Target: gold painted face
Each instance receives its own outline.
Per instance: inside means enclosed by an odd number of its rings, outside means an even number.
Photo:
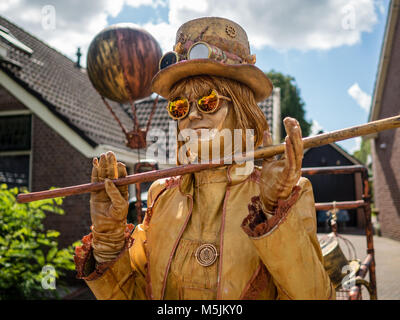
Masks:
[[[193,153],[193,149],[197,151],[190,156],[197,157],[198,161],[206,159],[210,159],[220,158],[232,154],[232,143],[231,139],[225,139],[220,133],[225,129],[231,132],[231,137],[233,137],[233,131],[235,122],[231,102],[227,100],[221,100],[221,104],[218,110],[212,113],[204,113],[199,110],[196,104],[201,97],[202,96],[195,96],[195,94],[190,88],[186,87],[183,96],[190,101],[190,107],[188,115],[182,119],[178,120],[178,127],[180,132],[189,129],[193,130],[192,133],[196,133],[196,139],[194,139],[192,135],[189,142],[188,140],[185,145]],[[219,144],[215,142],[215,137],[219,134]],[[209,88],[210,93],[213,88]],[[197,143],[197,147],[193,146]]]
[[[268,129],[268,124],[263,113],[255,101],[253,92],[245,85],[235,81],[221,77],[204,75],[185,78],[175,84],[171,87],[167,96],[169,101],[174,101],[178,98],[183,98],[190,102],[190,107],[188,112],[177,121],[179,134],[177,143],[178,149],[178,155],[177,164],[194,163],[190,159],[180,156],[189,150],[185,146],[189,147],[190,151],[196,150],[196,156],[200,156],[202,162],[208,162],[212,159],[222,158],[234,154],[252,150],[261,144],[264,131]],[[202,97],[209,96],[213,89],[220,95],[230,99],[231,100],[223,99],[221,105],[215,112],[209,113],[201,113],[196,106],[196,102]],[[220,139],[213,139],[218,143],[211,145],[212,136],[201,133],[201,128],[217,131],[220,135]],[[192,129],[192,138],[189,144],[187,138],[189,137],[181,132],[187,129]],[[204,142],[203,146],[199,146],[203,150],[208,150],[208,153],[204,151],[202,155],[197,148],[199,142]],[[252,130],[254,137],[247,138],[247,130]],[[214,155],[211,158],[212,150]],[[204,146],[207,142],[208,147]],[[182,114],[177,113],[178,116]],[[230,135],[231,137],[225,138]],[[195,144],[194,148],[191,147]]]
[[[200,112],[196,105],[198,99],[194,99],[190,104],[190,108],[187,117],[180,120],[178,120],[178,124],[179,130],[190,129],[196,130],[203,129],[216,129],[221,130],[225,128],[233,129],[233,125],[231,128],[229,121],[225,121],[230,117],[227,117],[229,113],[229,105],[230,103],[226,101],[222,101],[220,108],[216,112],[212,113],[206,113]]]

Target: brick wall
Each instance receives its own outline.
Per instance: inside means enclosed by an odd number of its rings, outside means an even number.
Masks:
[[[379,211],[379,218],[383,235],[400,241],[400,129],[382,131],[375,140],[372,147],[375,203]],[[392,48],[391,59],[389,63],[387,76],[383,93],[379,119],[394,116],[399,114],[400,106],[400,41],[395,40]],[[400,39],[400,23],[398,20],[397,24],[394,39]]]
[[[389,237],[400,241],[400,154],[400,130],[398,129],[381,133],[374,143],[373,153],[374,187],[375,206],[379,209],[379,219],[383,236]],[[385,150],[380,146],[386,144]]]
[[[90,182],[91,166],[91,159],[85,157],[73,147],[63,138],[49,127],[38,117],[33,116],[32,123],[33,128],[32,145],[32,191],[36,191],[47,190],[50,186],[63,187],[86,183]],[[90,225],[89,194],[65,197],[63,207],[65,211],[65,215],[61,216],[53,214],[49,214],[45,222],[46,227],[60,231],[60,245],[65,246],[70,244],[88,234]]]
[[[86,158],[63,138],[44,123],[41,119],[32,114],[31,174],[31,191],[38,191],[47,190],[50,186],[62,187],[86,183],[90,181],[91,168],[91,159]],[[45,221],[45,227],[51,229],[59,230],[61,233],[59,241],[61,247],[69,245],[83,236],[89,233],[90,222],[89,201],[89,194],[64,198],[63,207],[65,211],[65,215],[61,216],[53,214],[49,214]],[[7,90],[0,86],[0,111],[29,110],[25,106],[12,95]]]
[[[20,110],[27,110],[27,108],[19,101],[13,96],[9,94],[7,90],[1,86],[0,87],[0,111]]]

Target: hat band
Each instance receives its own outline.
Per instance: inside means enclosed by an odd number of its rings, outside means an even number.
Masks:
[[[215,46],[202,41],[200,41],[191,45],[188,50],[186,55],[179,54],[175,51],[171,51],[164,54],[160,60],[159,65],[159,69],[161,70],[167,67],[180,61],[198,59],[209,59],[220,62],[228,64],[232,64],[255,63],[255,55],[250,56],[251,61],[247,61],[236,55],[232,53],[223,50]]]

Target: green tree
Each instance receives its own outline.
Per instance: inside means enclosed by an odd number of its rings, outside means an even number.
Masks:
[[[59,298],[58,290],[52,290],[54,281],[58,289],[63,288],[64,283],[61,278],[67,270],[74,270],[73,255],[73,246],[59,250],[57,239],[60,233],[54,230],[45,230],[42,221],[48,212],[56,214],[65,214],[61,208],[62,198],[43,200],[22,204],[16,202],[17,188],[8,189],[3,183],[0,187],[0,300],[7,299],[34,299]],[[47,289],[42,288],[44,282]],[[55,274],[51,272],[54,267]]]
[[[370,139],[362,139],[360,147],[360,149],[354,152],[353,155],[354,157],[367,167],[368,171],[369,179],[369,188],[371,195],[372,202],[374,198],[374,186],[372,176],[372,169],[371,148],[371,144]],[[375,208],[373,202],[372,204],[372,213],[375,214]],[[378,223],[378,226],[376,225],[373,227],[380,228]],[[381,231],[376,231],[379,232]]]
[[[365,165],[369,166],[371,164],[367,162],[370,160],[368,159],[371,154],[371,150],[370,139],[362,139],[361,146],[360,144],[360,149],[354,152],[353,155],[353,156]]]
[[[311,122],[308,122],[305,118],[305,112],[304,107],[305,105],[300,96],[300,90],[297,86],[293,77],[288,75],[283,75],[282,73],[271,70],[271,71],[266,73],[266,74],[272,82],[275,87],[279,87],[281,91],[281,117],[282,121],[286,116],[292,117],[298,120],[300,124],[302,131],[303,136],[305,137],[309,135],[311,130]],[[282,141],[285,138],[286,134],[283,124],[281,121],[281,137]]]

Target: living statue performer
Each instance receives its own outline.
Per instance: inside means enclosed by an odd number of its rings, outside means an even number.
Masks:
[[[285,155],[280,159],[265,159],[262,165],[246,172],[246,164],[234,163],[221,167],[154,182],[148,191],[148,207],[143,223],[137,226],[127,225],[128,199],[128,186],[117,187],[109,180],[126,176],[125,166],[117,161],[112,151],[93,160],[92,182],[105,181],[105,190],[91,193],[90,204],[92,224],[91,233],[83,238],[83,245],[77,248],[75,259],[78,276],[84,280],[98,299],[335,299],[335,291],[323,266],[321,250],[316,234],[316,217],[311,183],[301,176],[303,148],[300,125],[295,119],[285,118],[284,125],[287,133]],[[272,143],[266,118],[256,103],[269,96],[272,90],[271,82],[261,70],[254,66],[255,57],[251,55],[246,33],[238,24],[224,18],[202,18],[187,22],[178,29],[174,50],[177,61],[161,68],[152,81],[153,91],[168,99],[168,114],[177,121],[179,135],[186,129],[194,129],[201,143],[196,151],[187,140],[178,141],[178,164],[225,156],[235,151],[230,144],[215,144],[216,132],[227,131],[253,129],[252,148]],[[250,144],[244,134],[243,145]],[[207,136],[204,129],[213,129]]]

